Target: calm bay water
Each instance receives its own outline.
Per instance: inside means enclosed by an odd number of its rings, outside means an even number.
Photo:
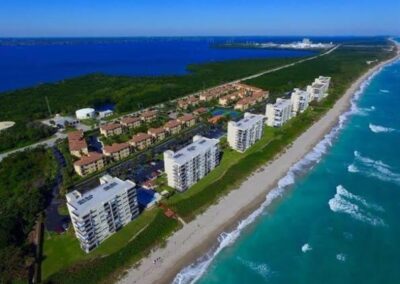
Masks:
[[[50,39],[0,40],[0,92],[19,88],[28,87],[44,83],[53,82],[81,75],[93,73],[102,73],[114,75],[145,76],[170,75],[180,75],[188,73],[186,68],[189,64],[236,59],[297,57],[313,54],[309,51],[276,50],[238,49],[220,49],[210,47],[214,43],[230,41],[236,39],[223,37],[209,38],[138,38],[116,39]],[[258,41],[267,40],[264,38],[241,38],[240,41]],[[287,41],[297,40],[301,38],[283,38],[279,41]]]
[[[281,186],[269,194],[265,205],[241,224],[242,228],[220,237],[219,253],[212,252],[201,261],[183,270],[176,279],[175,283],[189,283],[196,280],[200,284],[221,283],[370,283],[400,283],[400,220],[400,114],[400,61],[384,69],[370,80],[353,104],[352,110],[342,117],[340,125],[336,128],[303,160],[293,167],[286,177],[279,182]]]

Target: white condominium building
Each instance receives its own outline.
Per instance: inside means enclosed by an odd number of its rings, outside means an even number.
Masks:
[[[234,149],[240,152],[244,152],[250,147],[258,140],[262,137],[264,121],[264,116],[255,114],[247,113],[244,114],[244,118],[237,122],[231,121],[228,124],[228,130],[227,139],[230,146]]]
[[[320,101],[321,100],[327,96],[331,78],[329,77],[319,76],[319,77],[315,79],[313,83],[311,85],[307,86],[307,92],[309,92],[312,100]]]
[[[295,88],[291,95],[292,112],[292,116],[296,116],[298,113],[302,113],[303,112],[308,108],[309,100],[309,93],[303,90],[296,88]]]
[[[71,192],[66,195],[67,201],[67,205],[76,236],[80,242],[81,247],[86,253],[99,245],[103,241],[133,219],[138,216],[139,212],[135,183],[129,180],[124,181],[118,178],[106,175],[100,178],[100,185],[88,191],[82,192],[76,190]]]
[[[275,104],[267,104],[266,107],[266,123],[268,126],[275,127],[280,127],[284,124],[291,118],[291,114],[292,110],[291,100],[279,98],[277,98]]]
[[[193,136],[193,143],[176,152],[169,150],[164,152],[164,165],[168,180],[168,185],[180,191],[184,191],[194,184],[206,175],[218,165],[220,153],[219,148],[219,140],[206,138],[199,135]]]

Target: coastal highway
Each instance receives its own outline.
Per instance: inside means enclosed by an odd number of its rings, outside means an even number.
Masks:
[[[337,45],[332,48],[318,55],[298,60],[292,63],[280,66],[276,68],[263,71],[256,74],[245,77],[229,82],[222,84],[194,93],[188,94],[189,95],[170,101],[175,102],[181,99],[194,95],[198,95],[202,92],[206,91],[213,88],[243,81],[255,78],[260,76],[278,71],[295,65],[304,62],[318,58],[330,54],[335,50],[341,45]],[[11,154],[20,151],[30,148],[34,148],[43,145],[49,147],[51,147],[55,145],[56,140],[61,139],[66,139],[66,134],[57,133],[56,135],[46,140],[17,149],[6,152],[0,154],[0,162],[6,157]],[[145,110],[141,110],[134,112],[124,115],[137,115]],[[162,104],[154,105],[153,108],[159,108]],[[118,120],[120,118],[117,118],[112,121]]]

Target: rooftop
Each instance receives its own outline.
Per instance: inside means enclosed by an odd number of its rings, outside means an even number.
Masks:
[[[121,127],[121,125],[117,123],[110,123],[102,125],[101,124],[100,128],[106,131],[113,130]]]
[[[74,165],[81,166],[87,165],[97,161],[103,158],[103,154],[102,154],[95,152],[89,152],[88,156],[82,156],[81,159],[75,162]]]
[[[169,121],[166,123],[165,123],[164,127],[167,128],[173,128],[178,126],[182,124],[177,120],[171,120]]]
[[[121,122],[123,124],[131,124],[142,120],[138,117],[128,116],[123,118],[122,117]]]
[[[134,143],[137,143],[151,138],[151,135],[150,135],[146,133],[139,133],[135,135],[134,135],[130,141]]]
[[[175,152],[171,151],[165,151],[166,155],[170,155],[168,156],[173,159],[175,163],[179,164],[183,164],[192,159],[201,153],[205,152],[211,148],[219,143],[219,139],[212,139],[203,137],[199,135],[197,135],[193,137],[193,143]]]
[[[105,153],[115,153],[127,148],[129,148],[129,144],[127,143],[114,143],[114,144],[106,146],[104,146],[103,151]]]
[[[155,135],[163,133],[166,131],[163,127],[158,127],[160,128],[152,128],[148,129],[148,134],[155,134]]]
[[[244,118],[236,122],[232,121],[229,123],[233,123],[237,128],[243,129],[247,129],[253,125],[257,122],[264,119],[264,116],[262,115],[253,114],[249,113],[246,112]]]
[[[191,114],[185,114],[177,118],[178,121],[185,122],[189,121],[194,119],[194,116]]]
[[[99,206],[113,198],[114,196],[134,187],[135,187],[135,183],[129,180],[124,181],[120,179],[109,175],[106,175],[100,178],[100,185],[88,191],[82,192],[76,190],[69,193],[66,196],[68,204],[74,208],[76,214],[80,215],[84,215],[92,208]]]

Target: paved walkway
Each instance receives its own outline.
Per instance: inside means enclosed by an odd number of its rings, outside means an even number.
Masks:
[[[64,139],[68,136],[66,134],[57,132],[55,135],[48,139],[43,141],[39,142],[23,147],[7,152],[3,153],[0,154],[0,162],[6,157],[11,154],[17,152],[25,150],[25,149],[34,148],[42,145],[48,147],[53,147],[58,139]]]

